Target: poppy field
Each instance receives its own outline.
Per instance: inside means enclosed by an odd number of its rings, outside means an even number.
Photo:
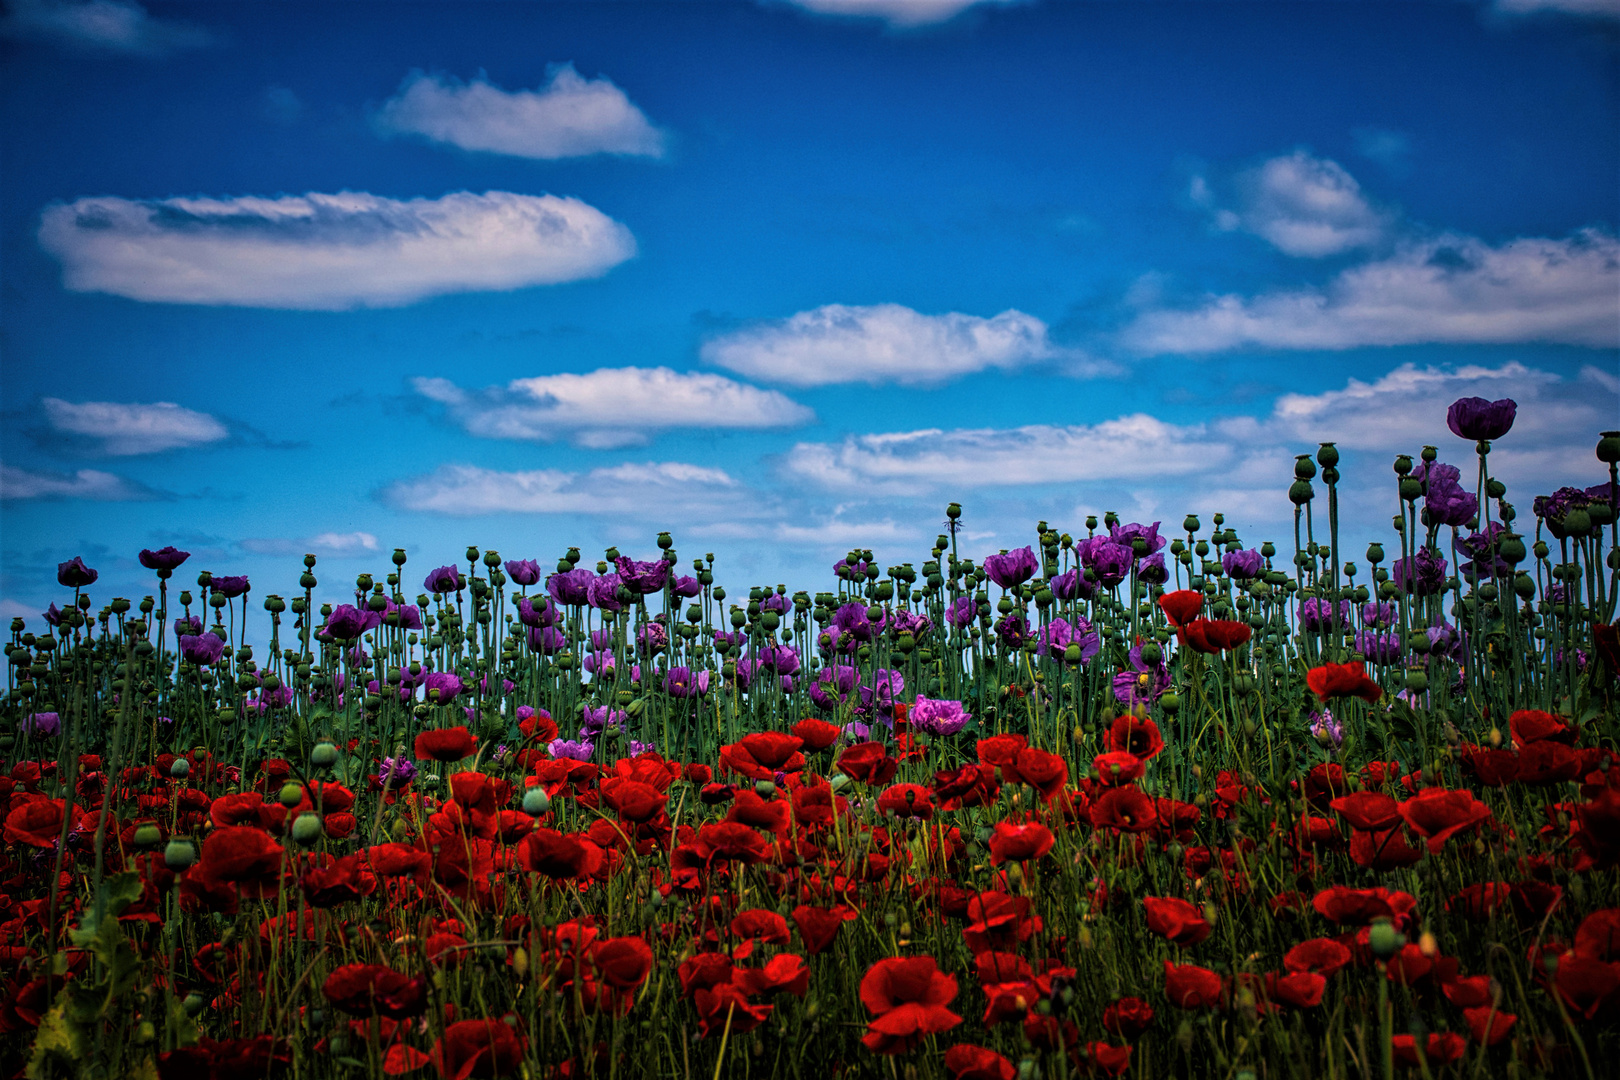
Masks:
[[[1620,543],[1615,516],[1620,433],[1606,432],[1555,493],[1512,494],[1491,474],[1491,443],[1511,437],[1515,403],[1463,398],[1446,417],[1457,442],[1395,459],[1386,539],[1351,552],[1338,508],[1339,452],[1329,443],[1294,464],[1294,536],[1255,544],[1214,518],[1147,524],[1090,518],[1078,536],[1038,523],[1026,548],[969,552],[955,503],[927,557],[887,568],[854,549],[814,588],[722,585],[722,568],[658,534],[649,559],[568,550],[553,564],[476,549],[428,573],[403,551],[352,582],[352,597],[311,555],[272,588],[199,568],[176,548],[141,551],[152,595],[107,597],[81,558],[59,567],[60,604],[9,627],[0,766],[0,1068],[26,1078],[386,1077],[866,1077],[990,1080],[1097,1077],[1604,1077],[1620,1058]]]

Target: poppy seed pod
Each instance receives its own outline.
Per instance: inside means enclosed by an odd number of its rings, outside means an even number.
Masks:
[[[190,868],[196,862],[196,849],[190,837],[177,837],[170,840],[164,851],[164,862],[168,869],[177,873],[182,872]]]
[[[314,813],[303,813],[292,824],[291,834],[294,840],[301,845],[312,845],[320,839],[323,833],[323,825],[320,816]]]

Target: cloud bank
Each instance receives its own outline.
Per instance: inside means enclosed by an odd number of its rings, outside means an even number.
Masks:
[[[408,77],[394,96],[384,103],[373,120],[382,135],[413,135],[466,150],[545,160],[584,156],[600,153],[658,157],[664,154],[666,137],[608,78],[585,79],[569,64],[551,66],[548,81],[536,90],[504,91],[481,77],[466,84],[448,77],[417,72]]]
[[[211,415],[166,402],[149,404],[102,402],[75,403],[55,398],[45,398],[42,403],[47,420],[55,432],[93,441],[101,453],[111,456],[148,454],[217,442],[228,437],[227,427]]]
[[[745,506],[748,496],[742,485],[723,470],[678,462],[626,463],[579,473],[557,470],[501,471],[460,464],[445,465],[428,474],[396,482],[378,493],[380,500],[398,509],[462,517],[506,513],[553,514],[596,514],[653,517],[658,518],[704,516],[737,511]]]
[[[180,21],[155,18],[139,4],[122,0],[11,0],[9,14],[0,21],[0,36],[47,40],[72,48],[155,58],[190,49],[206,47],[214,43],[214,36],[200,26]]]
[[[1283,252],[1296,257],[1319,258],[1379,244],[1393,222],[1393,214],[1371,203],[1354,177],[1334,161],[1316,157],[1301,149],[1290,154],[1271,158],[1254,168],[1238,173],[1231,182],[1235,198],[1232,206],[1219,206],[1207,179],[1201,176],[1194,179],[1191,191],[1193,201],[1210,209],[1215,227],[1222,231],[1245,231],[1261,237]]]
[[[513,289],[598,277],[637,252],[628,228],[578,199],[491,191],[481,195],[465,192],[402,201],[359,192],[263,198],[178,198],[136,201],[113,197],[87,198],[46,208],[38,234],[42,247],[63,263],[64,285],[72,291],[105,293],[151,302],[314,310],[403,306],[435,295]]]
[[[879,19],[896,28],[912,28],[946,22],[972,7],[983,5],[1005,6],[1020,0],[788,0],[795,5],[816,14],[847,17],[863,17]]]
[[[92,469],[82,469],[70,474],[26,470],[12,465],[0,464],[0,501],[40,500],[45,501],[74,500],[119,502],[124,501],[147,501],[158,497],[153,491],[114,474]]]

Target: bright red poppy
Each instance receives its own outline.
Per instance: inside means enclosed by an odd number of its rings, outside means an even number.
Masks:
[[[859,990],[860,1001],[875,1015],[862,1042],[872,1053],[893,1054],[909,1050],[924,1038],[950,1030],[963,1022],[961,1017],[945,1008],[957,995],[956,978],[939,971],[933,956],[878,960],[863,977]]]
[[[1197,618],[1183,625],[1178,633],[1178,640],[1186,647],[1200,653],[1213,655],[1236,648],[1250,640],[1253,632],[1247,623],[1230,620],[1216,620]]]
[[[1384,690],[1377,682],[1366,675],[1364,662],[1354,661],[1346,664],[1328,663],[1307,671],[1307,685],[1324,703],[1333,697],[1350,696],[1358,697],[1371,703],[1379,700]]]
[[[1466,790],[1449,790],[1432,787],[1424,789],[1399,805],[1400,815],[1414,832],[1427,838],[1429,852],[1436,854],[1440,852],[1449,838],[1466,830],[1471,830],[1491,818],[1491,809]]]
[[[1196,590],[1178,590],[1166,593],[1159,598],[1158,603],[1171,623],[1178,627],[1183,627],[1195,620],[1202,609],[1204,602],[1204,593]]]
[[[473,755],[477,748],[476,739],[465,725],[451,728],[425,731],[418,735],[414,743],[414,752],[417,760],[434,760],[448,763],[462,760]]]
[[[1180,898],[1145,897],[1143,901],[1150,930],[1176,945],[1188,947],[1198,944],[1207,938],[1212,930],[1200,908]]]

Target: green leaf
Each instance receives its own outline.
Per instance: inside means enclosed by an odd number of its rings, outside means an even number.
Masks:
[[[28,1080],[50,1080],[59,1075],[69,1075],[77,1071],[75,1065],[86,1057],[87,1035],[66,1016],[64,1003],[60,999],[42,1019],[34,1042],[33,1053],[27,1065],[25,1074]]]

